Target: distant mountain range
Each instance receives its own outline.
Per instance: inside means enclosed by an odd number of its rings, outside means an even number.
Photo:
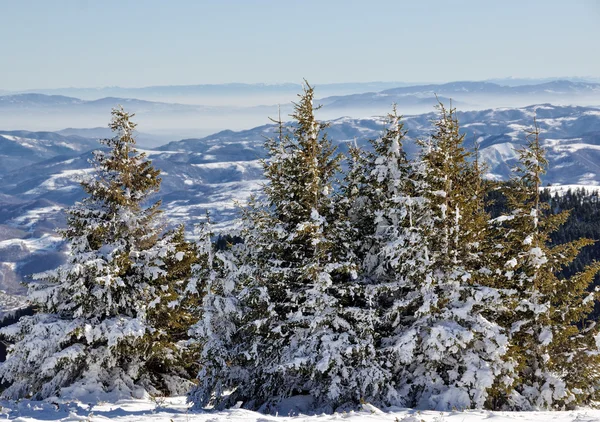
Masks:
[[[416,100],[432,99],[438,96],[464,101],[461,97],[480,96],[511,96],[515,97],[539,95],[551,97],[569,96],[573,95],[594,96],[600,102],[600,83],[580,82],[558,80],[537,84],[510,86],[487,82],[472,82],[468,81],[423,85],[394,87],[380,90],[335,96],[322,96],[326,89],[320,88],[318,92],[322,98],[318,101],[327,108],[359,107],[373,101],[383,102],[388,106],[393,102],[409,105]],[[43,93],[19,93],[10,95],[0,95],[0,108],[9,109],[27,108],[64,107],[106,108],[120,104],[138,109],[144,113],[149,110],[179,112],[193,112],[205,109],[220,111],[222,109],[199,104],[194,105],[142,100],[135,96],[111,96],[88,100],[62,95],[50,95]],[[138,88],[139,92],[154,89],[179,92],[194,92],[195,90],[220,92],[224,90],[232,95],[243,95],[250,87],[256,90],[269,88],[250,85],[224,85],[215,86],[163,87]],[[284,91],[296,94],[302,91],[301,85],[288,84],[283,86]],[[380,88],[386,84],[364,84],[364,87]]]
[[[92,172],[90,166],[91,150],[100,147],[96,140],[78,135],[86,133],[80,129],[76,133],[28,132],[0,131],[0,288],[15,292],[23,288],[17,283],[29,273],[56,266],[64,257],[62,243],[54,230],[64,224],[63,209],[83,196],[78,182]],[[161,191],[156,198],[162,200],[166,215],[173,221],[186,223],[189,230],[209,209],[216,223],[227,224],[237,216],[236,200],[242,205],[251,194],[258,193],[263,182],[261,159],[265,157],[263,146],[265,137],[275,136],[276,126],[264,125],[242,131],[224,131],[202,138],[191,138],[170,143],[146,152],[157,168],[161,169],[163,182]],[[550,165],[544,183],[567,185],[600,185],[600,108],[543,104],[519,108],[506,108],[459,112],[458,117],[468,145],[479,144],[481,157],[488,163],[488,178],[506,179],[516,159],[514,148],[524,143],[524,131],[531,126],[535,114],[542,131],[543,144],[547,148]],[[368,140],[379,136],[383,129],[382,117],[362,118],[342,117],[330,121],[329,135],[343,153],[351,142],[368,147]],[[413,140],[428,136],[435,113],[405,116],[404,120],[408,135],[405,147],[411,155],[417,151]],[[91,133],[96,136],[99,130],[94,128]]]
[[[114,135],[108,126],[104,127],[86,128],[68,128],[56,131],[57,134],[67,136],[75,136],[93,139],[101,139],[110,138]],[[156,145],[162,144],[171,137],[169,137],[154,135],[142,132],[136,131],[136,136],[137,144],[143,147],[149,147]]]
[[[396,103],[400,108],[409,107],[430,106],[438,100],[448,104],[452,98],[453,104],[462,109],[479,109],[487,107],[509,106],[513,107],[531,103],[550,102],[564,105],[578,104],[600,105],[600,84],[596,83],[564,81],[552,81],[540,84],[530,85],[507,86],[488,82],[472,82],[467,81],[442,84],[399,87],[378,92],[371,92],[351,95],[327,97],[320,100],[326,110],[356,110],[367,109],[382,113],[391,103]]]
[[[600,93],[600,83],[578,82],[560,80],[556,80],[538,84],[534,84],[511,86],[487,82],[453,82],[444,84],[394,88],[382,91],[383,94],[394,95],[433,93],[450,96],[457,95],[464,93],[497,94],[523,95],[526,94],[559,94],[582,93]]]
[[[140,111],[145,112],[149,110],[161,112],[161,111],[184,112],[197,111],[200,106],[194,106],[178,104],[157,102],[141,100],[133,98],[126,98],[106,97],[94,100],[84,100],[77,98],[58,95],[49,95],[37,93],[28,93],[24,94],[4,95],[0,96],[0,109],[6,109],[10,110],[21,109],[46,109],[57,114],[64,111],[63,108],[70,109],[74,108],[89,109],[98,109],[104,111],[120,104],[126,107],[132,107]]]
[[[135,98],[156,101],[161,98],[200,98],[253,96],[268,96],[285,93],[295,95],[303,88],[300,83],[265,84],[261,83],[251,84],[247,83],[227,83],[223,84],[167,85],[140,87],[121,87],[117,86],[101,87],[85,87],[47,88],[31,89],[18,91],[0,90],[0,95],[28,93],[37,93],[81,98],[87,100],[93,100],[108,97],[114,97]],[[400,87],[435,85],[431,83],[423,83],[392,81],[373,81],[371,82],[324,83],[315,83],[321,96],[334,96],[347,95],[366,92],[378,92]],[[505,86],[516,86],[541,84],[558,80],[571,82],[600,83],[600,78],[596,77],[512,78],[498,78],[482,81]]]
[[[32,93],[40,93],[50,95],[61,95],[92,100],[107,97],[126,97],[153,100],[178,98],[182,100],[187,98],[198,99],[204,98],[211,99],[218,97],[237,98],[242,97],[268,98],[277,95],[295,96],[302,89],[302,85],[297,83],[264,84],[229,83],[223,84],[171,85],[130,88],[125,87],[75,88],[36,89],[22,91],[15,91],[11,94]],[[411,85],[403,82],[367,82],[363,83],[347,83],[319,84],[319,89],[323,95],[343,95],[360,92],[371,91],[379,91],[397,87]],[[9,95],[9,91],[0,91],[0,95],[4,92]],[[235,104],[240,104],[236,100]]]
[[[531,78],[510,77],[500,78],[494,78],[485,80],[485,82],[489,82],[509,86],[530,85],[537,84],[541,84],[554,81],[561,80],[569,81],[573,82],[596,83],[600,83],[600,77],[595,76],[581,77],[573,77],[564,76],[560,77]]]
[[[280,113],[286,120],[291,110],[290,104],[302,87],[295,84],[273,85],[256,85],[232,84],[173,87],[154,87],[126,90],[119,88],[109,89],[108,93],[128,94],[132,96],[113,96],[91,99],[40,93],[28,93],[0,95],[0,127],[13,130],[24,129],[30,130],[59,131],[66,127],[98,127],[107,125],[111,108],[119,104],[136,113],[138,121],[148,135],[142,141],[151,147],[179,138],[210,134],[225,129],[240,130],[264,124]],[[321,111],[323,119],[333,119],[343,115],[355,118],[386,114],[391,108],[392,103],[396,103],[401,113],[416,114],[431,111],[438,100],[449,103],[451,98],[453,104],[463,109],[477,110],[501,107],[518,107],[536,103],[571,104],[600,106],[600,84],[584,82],[554,81],[538,84],[510,86],[486,82],[472,82],[467,81],[433,85],[399,86],[395,83],[333,84],[317,87],[318,102],[324,106]],[[164,92],[156,102],[136,97],[146,92]],[[216,96],[222,103],[225,99],[237,105],[216,104],[212,101],[214,93],[225,93]],[[360,89],[360,93],[328,96],[331,91],[353,92]],[[251,97],[256,92],[265,93],[265,96]],[[97,93],[107,94],[104,88]],[[193,96],[198,92],[208,95]],[[278,103],[286,104],[279,109]],[[168,93],[178,94],[169,97]]]

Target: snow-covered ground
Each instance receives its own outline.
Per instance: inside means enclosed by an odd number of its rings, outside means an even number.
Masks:
[[[587,422],[600,421],[600,410],[585,409],[574,411],[550,412],[512,412],[462,411],[446,412],[402,410],[384,412],[366,405],[363,411],[310,416],[301,415],[295,416],[280,416],[266,415],[241,409],[216,412],[190,412],[183,397],[160,400],[137,400],[121,401],[115,404],[107,403],[96,405],[92,407],[80,404],[56,404],[41,402],[22,401],[18,403],[1,401],[0,420],[4,419],[23,422],[62,421],[83,421],[90,422],[111,420],[129,422],[159,421],[164,422],[215,422],[219,421],[242,422],[319,422],[338,421],[361,422],[377,421],[404,422],[473,422],[480,421],[507,422]]]
[[[600,191],[600,186],[588,184],[589,185],[559,185],[545,186],[540,189],[548,189],[552,194],[559,193],[559,195],[563,195],[569,190],[576,191],[574,190],[582,189],[586,190],[587,193],[590,194],[594,192]]]

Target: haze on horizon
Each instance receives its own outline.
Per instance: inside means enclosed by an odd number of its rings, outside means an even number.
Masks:
[[[254,2],[227,0],[218,2],[181,0],[167,4],[157,0],[140,2],[133,0],[116,1],[66,0],[51,2],[41,0],[1,1],[3,22],[0,37],[11,42],[1,43],[0,89],[12,91],[39,88],[178,85],[234,83],[298,83],[304,78],[316,84],[372,81],[439,82],[501,78],[544,78],[560,76],[600,77],[600,56],[595,53],[600,35],[600,2],[594,0],[466,1],[452,2],[430,0],[417,2],[337,0],[326,1],[308,0],[302,2],[265,0]]]

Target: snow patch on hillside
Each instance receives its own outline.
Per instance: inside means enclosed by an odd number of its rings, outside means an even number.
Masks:
[[[600,150],[600,145],[595,145],[583,143],[569,143],[571,144],[557,145],[554,146],[554,150],[560,152],[565,152],[572,153],[583,149],[596,150]]]
[[[1,137],[5,139],[16,143],[23,147],[36,151],[45,151],[51,148],[60,147],[66,148],[75,151],[81,151],[83,146],[63,141],[55,141],[47,139],[41,139],[22,137],[6,134],[0,134],[0,138]]]
[[[254,169],[261,170],[263,166],[259,160],[254,160],[250,161],[230,161],[211,163],[205,163],[191,164],[192,166],[203,169],[231,169],[243,173],[248,169]]]
[[[22,228],[30,228],[42,219],[54,216],[57,213],[62,211],[63,207],[56,205],[52,205],[54,206],[43,207],[29,210],[23,214],[10,220],[9,223],[12,226],[18,226]]]
[[[78,183],[82,181],[86,175],[95,171],[91,168],[85,169],[62,170],[59,173],[50,175],[50,177],[35,188],[25,192],[25,195],[34,195],[56,190],[61,189],[65,189],[69,190],[78,189],[79,187]]]
[[[561,185],[545,186],[540,189],[548,189],[552,194],[557,193],[560,195],[564,195],[568,190],[572,190],[572,191],[580,189],[584,189],[587,193],[600,192],[600,186],[596,185],[582,184],[571,184],[569,185]]]
[[[45,234],[40,237],[24,239],[11,239],[0,241],[0,250],[7,247],[16,246],[33,253],[38,251],[45,250],[52,250],[56,249],[59,244],[62,243],[62,239],[60,236],[51,234]]]
[[[508,143],[503,143],[492,145],[488,147],[481,150],[480,155],[481,159],[487,163],[491,167],[495,167],[501,163],[509,161],[517,158],[517,154],[515,150],[519,146],[513,143],[507,142]]]

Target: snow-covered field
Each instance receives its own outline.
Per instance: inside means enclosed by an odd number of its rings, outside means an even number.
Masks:
[[[22,401],[18,403],[1,401],[0,420],[4,419],[23,422],[62,421],[81,421],[90,422],[111,420],[129,422],[159,421],[164,422],[215,422],[219,421],[242,422],[319,422],[338,421],[361,422],[377,421],[404,422],[474,422],[478,421],[509,422],[587,422],[600,421],[600,410],[585,409],[574,411],[550,412],[515,412],[463,411],[446,412],[402,410],[384,412],[366,405],[363,411],[310,416],[301,415],[295,416],[282,416],[266,415],[241,409],[216,412],[190,412],[183,397],[177,397],[161,400],[135,400],[121,401],[115,404],[105,403],[91,407],[83,404],[56,404],[41,402]]]

